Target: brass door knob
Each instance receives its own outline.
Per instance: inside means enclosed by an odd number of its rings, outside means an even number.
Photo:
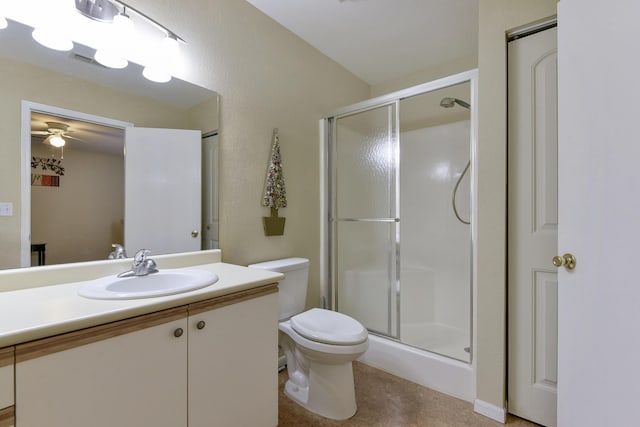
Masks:
[[[193,238],[197,238],[199,233],[198,232],[197,230],[193,230],[191,233],[191,235]]]
[[[553,256],[553,265],[557,267],[563,266],[570,271],[575,269],[576,265],[576,260],[575,256],[569,253],[567,253],[561,256]]]

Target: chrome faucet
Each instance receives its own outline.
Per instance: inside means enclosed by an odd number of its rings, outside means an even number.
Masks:
[[[131,269],[121,273],[116,276],[119,277],[145,276],[154,273],[158,272],[156,262],[152,259],[147,257],[150,253],[150,249],[139,249],[134,256]]]
[[[127,258],[126,249],[125,251],[124,247],[119,244],[113,244],[111,245],[114,249],[114,251],[109,254],[108,259],[122,259]]]

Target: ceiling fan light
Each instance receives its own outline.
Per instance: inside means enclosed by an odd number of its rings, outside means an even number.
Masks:
[[[106,67],[116,69],[121,69],[127,67],[128,63],[127,59],[124,58],[113,52],[104,49],[100,49],[96,51],[94,56],[95,60]]]
[[[67,38],[54,28],[49,26],[45,27],[36,27],[32,33],[32,37],[40,44],[51,49],[59,51],[70,51],[73,47],[73,42]]]
[[[59,148],[59,147],[63,147],[66,143],[66,141],[59,135],[54,135],[49,139],[49,143],[53,146]]]
[[[152,66],[146,66],[143,70],[143,76],[149,80],[155,82],[160,83],[164,83],[169,82],[172,78],[170,74],[163,70],[158,67]]]

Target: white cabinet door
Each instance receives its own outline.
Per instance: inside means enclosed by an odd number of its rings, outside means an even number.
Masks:
[[[170,310],[161,314],[153,314],[34,342],[16,347],[16,417],[20,427],[139,427],[143,426],[164,427],[187,426],[187,364],[186,309],[182,309],[182,318],[171,320],[156,318],[174,312]],[[185,332],[179,337],[174,336],[174,331],[180,328]],[[155,320],[155,327],[145,322],[150,318]]]
[[[125,248],[131,257],[137,249],[150,248],[153,254],[163,254],[201,250],[200,227],[201,223],[201,132],[193,130],[159,129],[131,127],[125,129]]]
[[[195,305],[189,320],[189,427],[208,427],[213,426],[236,427],[272,427],[277,425],[277,367],[278,315],[277,294],[274,289],[273,293],[228,305],[219,300],[213,302],[224,306],[216,308]]]

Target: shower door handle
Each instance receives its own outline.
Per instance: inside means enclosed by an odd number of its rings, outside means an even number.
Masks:
[[[575,270],[576,264],[576,260],[575,256],[569,253],[567,253],[561,256],[553,256],[553,265],[557,267],[563,266],[569,271]]]

